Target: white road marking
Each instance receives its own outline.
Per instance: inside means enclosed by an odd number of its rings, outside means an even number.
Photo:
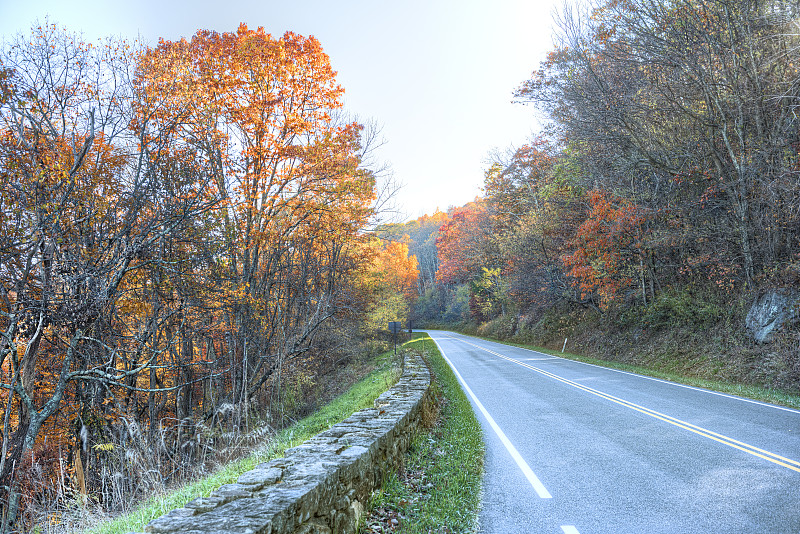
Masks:
[[[643,379],[654,381],[673,386],[689,389],[700,392],[766,407],[788,412],[800,414],[800,410],[754,400],[734,395],[727,394],[703,388],[691,386],[657,378],[612,368],[571,359],[561,358],[557,356],[552,356],[549,358],[573,362],[579,364],[590,366]],[[505,347],[512,348],[516,348],[544,356],[548,356],[546,354],[530,349],[500,343],[496,343]],[[473,337],[461,334],[457,334],[466,337]],[[473,338],[483,341],[479,338]],[[455,337],[452,339],[459,339]]]
[[[545,499],[553,498],[547,490],[524,459],[497,424],[488,412],[469,387],[452,362],[448,358],[436,339],[432,337],[442,355],[462,384],[465,390],[473,400],[514,460],[534,489],[539,497]]]
[[[575,527],[571,525],[562,525],[561,528],[564,533],[565,534],[580,534],[576,527]]]
[[[592,388],[514,359],[484,347],[472,343],[460,338],[459,341],[485,351],[498,357],[559,381],[563,383],[626,407],[723,444],[761,458],[800,473],[800,461],[790,459],[704,428],[679,419],[636,404]]]

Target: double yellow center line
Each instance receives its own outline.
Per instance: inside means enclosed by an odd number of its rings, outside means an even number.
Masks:
[[[800,472],[800,462],[781,456],[690,423],[639,405],[634,403],[567,379],[478,345],[472,343],[461,338],[450,338],[467,344],[487,352],[508,361],[527,368],[538,373],[578,389],[676,426],[720,443],[758,457],[794,471]]]

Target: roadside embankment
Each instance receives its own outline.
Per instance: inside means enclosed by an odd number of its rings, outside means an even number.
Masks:
[[[145,529],[148,533],[203,532],[268,532],[272,534],[297,533],[343,533],[354,532],[372,492],[381,482],[385,471],[397,465],[408,446],[426,404],[430,402],[430,374],[422,359],[414,354],[408,354],[403,374],[396,385],[376,399],[373,408],[364,409],[296,447],[287,450],[284,457],[260,465],[242,475],[236,483],[223,485],[208,497],[196,499],[149,523]]]
[[[436,399],[437,412],[431,415],[431,426],[415,436],[400,469],[390,472],[379,491],[374,493],[361,534],[374,534],[391,532],[413,534],[435,532],[463,533],[476,531],[481,500],[482,480],[484,469],[484,446],[482,429],[469,401],[452,370],[442,357],[432,339],[425,333],[418,333],[413,341],[405,344],[405,348],[423,352],[432,372],[433,383],[431,388]]]

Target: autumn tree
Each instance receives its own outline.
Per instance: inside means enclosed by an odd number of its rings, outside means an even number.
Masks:
[[[162,42],[145,56],[146,73],[141,85],[154,94],[174,91],[175,80],[180,80],[180,105],[192,108],[183,134],[213,172],[216,194],[227,201],[222,222],[226,269],[221,275],[227,280],[230,302],[225,311],[229,329],[238,332],[234,343],[228,345],[226,358],[229,363],[235,403],[249,401],[285,361],[308,352],[321,326],[334,315],[339,283],[348,273],[344,266],[353,241],[371,216],[375,182],[372,174],[361,166],[361,126],[355,123],[340,124],[335,116],[343,91],[318,40],[289,32],[276,39],[262,29],[251,30],[242,24],[235,33],[198,32],[190,41]]]
[[[583,143],[585,168],[592,171],[587,177],[587,189],[600,188],[623,195],[667,221],[682,221],[667,233],[684,228],[678,248],[661,239],[654,263],[674,279],[679,273],[669,266],[704,263],[711,271],[727,265],[738,265],[732,276],[741,284],[749,284],[766,265],[786,257],[789,243],[796,241],[796,234],[781,223],[792,210],[786,210],[798,193],[792,182],[796,155],[790,147],[796,140],[793,115],[799,85],[795,64],[790,58],[795,47],[794,32],[786,30],[796,15],[796,6],[790,3],[737,0],[714,2],[683,1],[606,2],[585,12],[566,10],[561,20],[561,44],[517,93],[521,100],[534,102],[549,112],[564,138]]]
[[[314,360],[316,342],[328,333],[326,328],[346,306],[351,276],[369,262],[363,253],[364,229],[374,215],[375,175],[364,163],[370,141],[361,125],[337,116],[342,90],[318,41],[289,32],[279,39],[242,25],[235,33],[198,32],[191,41],[163,42],[149,49],[114,40],[90,45],[52,25],[45,25],[5,46],[0,54],[0,177],[0,280],[3,442],[0,466],[7,529],[18,519],[21,472],[34,447],[43,447],[42,428],[50,432],[49,448],[65,446],[82,493],[92,482],[80,466],[93,454],[116,444],[135,447],[145,463],[162,457],[171,462],[194,462],[196,424],[223,420],[222,404],[233,402],[238,412],[231,424],[246,422],[242,412],[257,395],[269,407],[271,391],[280,400],[287,362]],[[133,477],[122,456],[117,468]],[[173,428],[168,439],[156,433]]]
[[[421,296],[435,287],[436,275],[439,265],[438,253],[436,246],[436,241],[439,235],[439,229],[448,219],[447,214],[437,210],[433,214],[422,216],[404,223],[386,224],[380,226],[376,229],[376,233],[381,239],[407,242],[409,249],[409,254],[417,257],[420,274],[418,280],[419,296]]]
[[[620,291],[631,286],[638,277],[635,273],[640,247],[642,218],[635,206],[621,199],[614,199],[610,195],[597,191],[588,192],[589,213],[585,221],[579,226],[571,244],[575,250],[561,258],[568,270],[567,274],[577,282],[582,297],[601,307],[613,301]]]
[[[443,287],[447,300],[452,300],[464,293],[459,287],[469,287],[470,309],[474,318],[480,320],[484,316],[482,304],[476,306],[475,299],[489,296],[493,299],[505,299],[504,293],[506,286],[503,280],[502,261],[499,252],[496,231],[500,226],[500,221],[495,219],[483,198],[451,211],[449,220],[442,225],[436,242],[439,259],[439,268],[437,272],[437,282]],[[480,282],[489,272],[489,285]],[[484,291],[481,297],[475,296],[491,285],[491,291]],[[460,311],[447,315],[460,315]]]
[[[489,169],[485,173],[483,190],[498,222],[506,228],[511,227],[530,211],[541,209],[546,198],[551,196],[552,169],[555,162],[555,149],[544,139],[539,137],[515,150],[509,157],[496,156]]]
[[[439,236],[436,241],[439,258],[439,268],[437,272],[437,281],[448,284],[464,283],[480,275],[482,267],[495,267],[498,261],[493,235],[492,219],[483,200],[478,199],[463,207],[454,209],[450,215],[449,220],[440,227]]]
[[[205,193],[204,174],[186,162],[182,170],[191,172],[191,183],[166,195],[165,189],[176,176],[163,173],[170,153],[161,142],[151,142],[133,123],[131,81],[134,69],[134,54],[128,43],[110,41],[97,47],[85,43],[50,24],[34,29],[30,38],[20,37],[2,49],[3,99],[0,111],[2,202],[2,338],[0,342],[0,364],[4,370],[3,452],[0,465],[6,511],[4,529],[16,523],[19,501],[17,469],[24,461],[24,454],[36,445],[42,425],[58,411],[68,393],[86,406],[101,399],[109,385],[137,388],[128,381],[155,363],[159,352],[151,349],[151,337],[167,316],[153,308],[144,327],[129,331],[116,329],[117,311],[130,281],[152,261],[148,253],[186,221],[214,206],[215,198]],[[105,384],[95,389],[81,384]]]
[[[485,171],[484,186],[486,201],[495,221],[495,234],[504,278],[510,298],[521,311],[533,306],[547,306],[559,300],[573,297],[560,258],[568,250],[568,242],[583,216],[580,204],[582,171],[570,148],[558,150],[554,143],[542,137],[537,137],[521,147],[506,154],[496,154],[490,167]]]
[[[408,325],[411,306],[418,295],[417,285],[419,274],[417,257],[409,254],[409,246],[406,242],[382,240],[376,237],[365,244],[366,252],[372,258],[370,267],[359,276],[361,291],[365,293],[369,303],[364,320],[364,330],[367,336],[374,337],[380,332],[385,332],[389,321],[397,321]]]

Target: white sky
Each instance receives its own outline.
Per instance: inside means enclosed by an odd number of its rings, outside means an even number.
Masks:
[[[493,149],[523,144],[538,127],[533,108],[511,103],[513,90],[525,80],[552,47],[552,12],[563,0],[331,0],[327,1],[295,0],[192,0],[0,0],[0,33],[5,39],[21,31],[27,33],[34,20],[46,17],[71,31],[82,32],[88,41],[111,35],[153,43],[160,37],[171,40],[192,36],[198,28],[233,32],[242,21],[252,28],[262,26],[276,37],[288,30],[319,39],[345,89],[345,111],[381,124],[386,142],[379,156],[393,167],[395,179],[403,185],[395,202],[408,218],[466,203],[480,194],[486,158]]]

